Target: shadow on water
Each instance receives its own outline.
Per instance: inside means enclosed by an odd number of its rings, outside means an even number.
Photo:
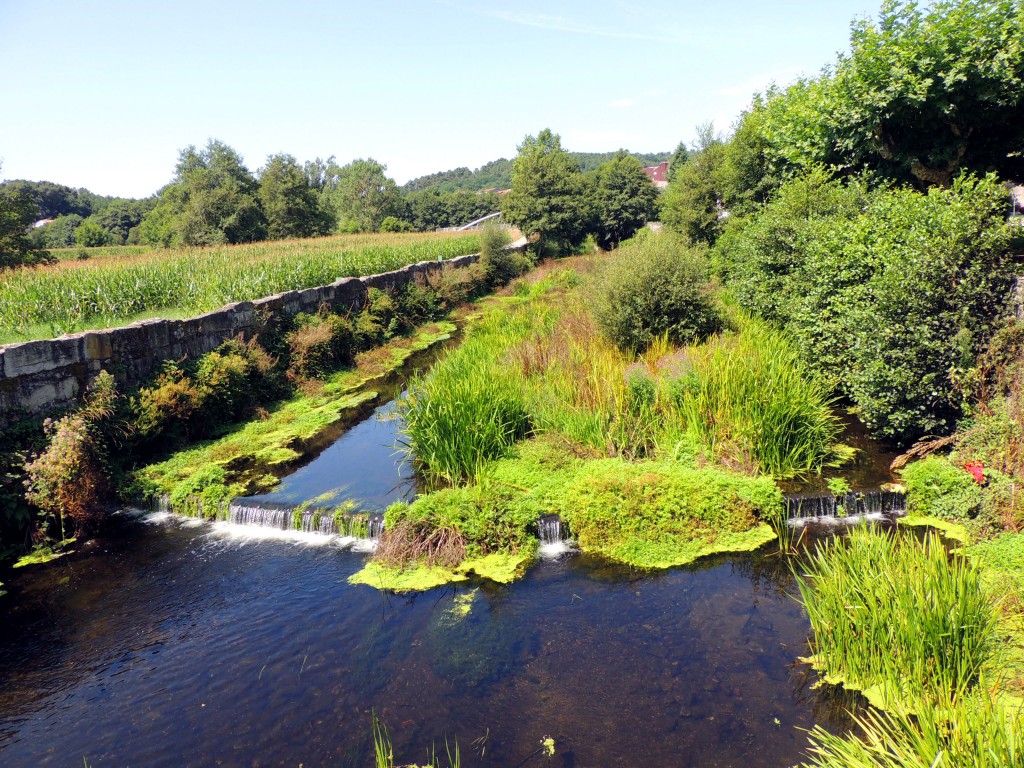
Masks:
[[[799,761],[806,746],[806,729],[818,722],[842,730],[844,702],[828,689],[813,689],[814,675],[796,660],[805,653],[808,623],[794,594],[789,562],[772,551],[708,559],[692,567],[646,574],[580,555],[537,563],[521,581],[507,586],[484,583],[441,588],[413,597],[388,595],[346,583],[364,558],[322,539],[320,546],[232,537],[224,527],[163,517],[161,523],[132,523],[51,568],[16,575],[0,632],[0,765],[89,765],[93,766],[282,765],[371,765],[370,709],[388,724],[399,762],[424,761],[426,748],[457,735],[465,765],[516,766],[548,735],[556,740],[555,765],[787,766]],[[486,739],[483,755],[473,747],[476,739]]]

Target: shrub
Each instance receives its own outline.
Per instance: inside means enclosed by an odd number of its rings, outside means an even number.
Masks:
[[[603,333],[620,348],[643,352],[657,336],[666,335],[672,343],[681,344],[701,340],[721,328],[721,320],[707,281],[708,266],[705,251],[688,245],[679,237],[666,232],[657,237],[642,239],[621,249],[611,256],[594,297],[593,314]]]
[[[27,464],[26,497],[28,501],[53,517],[59,529],[59,539],[65,535],[64,514],[71,516],[76,531],[87,531],[95,525],[101,505],[109,490],[106,448],[103,431],[105,423],[112,414],[117,393],[113,378],[108,372],[100,372],[79,410],[54,422],[47,420],[46,427],[49,443],[45,451]]]
[[[842,679],[848,686],[865,691],[874,702],[888,709],[924,712],[933,707],[943,709],[976,686],[983,667],[995,651],[997,609],[982,586],[980,568],[960,557],[950,557],[938,535],[931,535],[922,543],[910,538],[896,538],[867,528],[854,530],[848,538],[829,540],[810,557],[805,575],[797,581],[814,633],[811,645],[815,664],[834,680]]]
[[[323,311],[314,315],[301,313],[296,316],[293,330],[287,334],[286,339],[289,351],[289,370],[300,377],[322,377],[342,366],[352,362],[355,351],[355,331],[350,320],[333,313]]]
[[[910,513],[936,516],[941,518],[962,521],[975,517],[982,506],[983,493],[980,485],[976,482],[971,474],[942,457],[929,456],[921,460],[910,464],[902,470],[902,477],[907,489],[907,506]]]
[[[511,241],[506,229],[489,222],[481,230],[481,241],[480,266],[487,282],[491,286],[504,285],[527,270],[532,263],[524,253],[507,249]]]

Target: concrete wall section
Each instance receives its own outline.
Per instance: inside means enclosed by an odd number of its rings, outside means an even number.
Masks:
[[[238,302],[199,316],[183,320],[148,320],[109,330],[84,332],[55,339],[18,343],[0,347],[0,428],[76,404],[101,369],[112,373],[123,390],[137,387],[167,359],[195,358],[214,350],[228,339],[241,336],[248,341],[276,315],[292,316],[300,312],[312,313],[325,306],[340,312],[360,310],[365,304],[368,288],[395,291],[414,281],[422,283],[447,268],[464,268],[478,261],[479,255],[468,255],[442,262],[422,262],[387,273],[357,278],[343,278],[329,285],[282,293],[254,301]]]

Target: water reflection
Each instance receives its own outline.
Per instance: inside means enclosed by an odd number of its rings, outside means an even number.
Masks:
[[[241,543],[217,534],[211,527],[183,527],[172,521],[164,527],[138,524],[53,568],[16,576],[0,636],[0,765],[79,765],[84,755],[91,766],[272,765],[372,765],[369,712],[374,709],[390,727],[398,760],[423,762],[425,749],[457,734],[465,765],[514,766],[535,751],[543,735],[555,737],[560,765],[784,766],[798,762],[807,742],[803,729],[820,722],[843,728],[842,707],[830,689],[812,689],[813,674],[794,664],[805,651],[808,624],[796,600],[788,561],[767,551],[751,555],[715,558],[689,568],[651,573],[622,569],[598,558],[577,555],[537,564],[521,582],[508,586],[481,582],[404,598],[346,584],[347,577],[362,565],[362,556],[332,547],[309,548],[274,540]],[[473,749],[473,740],[487,737],[483,756]]]

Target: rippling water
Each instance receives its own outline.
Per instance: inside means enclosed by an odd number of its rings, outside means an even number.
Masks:
[[[397,762],[425,762],[432,742],[443,755],[445,737],[458,740],[465,765],[511,766],[543,764],[536,747],[545,735],[555,738],[557,766],[788,766],[799,760],[807,740],[801,729],[831,718],[834,706],[795,662],[804,649],[809,624],[795,599],[787,565],[775,557],[756,555],[721,559],[653,575],[630,572],[579,555],[539,562],[521,582],[505,587],[487,583],[399,598],[345,582],[366,557],[322,538],[266,539],[165,517],[132,525],[47,568],[21,573],[11,583],[0,634],[0,766],[110,766],[372,766],[371,709],[390,727]]]

